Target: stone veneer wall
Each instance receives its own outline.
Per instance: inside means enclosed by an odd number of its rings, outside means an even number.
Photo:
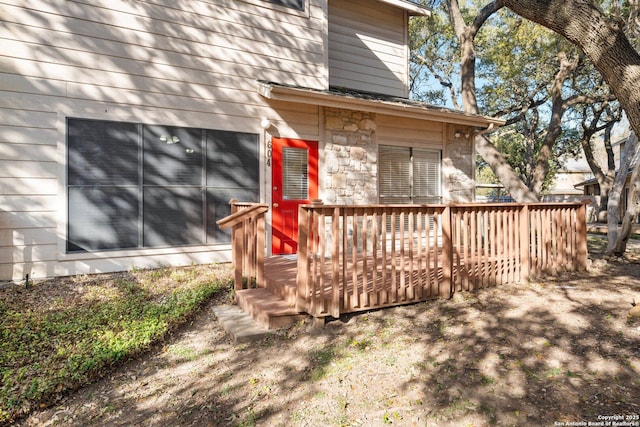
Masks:
[[[376,114],[365,112],[332,108],[325,108],[325,119],[324,170],[320,172],[324,178],[324,191],[321,196],[325,204],[362,204],[378,204]],[[445,132],[445,145],[442,162],[443,174],[443,201],[464,202],[473,202],[475,193],[474,169],[475,165],[472,128],[462,126],[448,125]]]
[[[442,163],[443,173],[443,197],[445,201],[460,202],[470,202],[474,201],[475,195],[475,162],[472,129],[458,126],[448,125],[446,134],[448,143],[445,146]]]
[[[326,135],[324,149],[324,189],[323,200],[325,204],[373,204],[378,203],[377,174],[376,113],[371,113],[333,108],[325,108],[325,127]]]

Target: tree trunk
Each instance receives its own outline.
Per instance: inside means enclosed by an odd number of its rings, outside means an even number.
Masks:
[[[607,167],[606,171],[599,165],[595,158],[591,144],[591,139],[598,129],[595,125],[589,128],[585,128],[581,142],[581,144],[587,162],[598,183],[600,190],[600,203],[595,216],[597,222],[603,223],[607,221],[607,210],[609,195],[615,179],[615,161],[610,139],[613,122],[606,127],[604,137],[604,144],[607,155]]]
[[[619,202],[625,185],[629,167],[631,163],[632,158],[636,157],[636,151],[639,146],[637,137],[633,133],[629,138],[625,146],[620,162],[619,170],[617,174],[612,188],[609,193],[607,212],[608,236],[608,241],[607,252],[612,253],[618,239]]]
[[[475,139],[475,148],[479,155],[484,159],[514,200],[520,203],[534,203],[539,201],[535,195],[522,180],[513,170],[500,151],[483,135],[478,135]]]
[[[640,168],[636,166],[633,171],[631,179],[631,190],[629,196],[629,200],[619,233],[613,249],[612,254],[619,257],[623,255],[626,250],[626,246],[631,233],[633,224],[636,222],[640,208],[640,202],[639,198],[640,194]]]
[[[448,0],[448,5],[450,20],[460,43],[461,55],[461,77],[462,85],[461,92],[464,112],[479,114],[477,103],[475,81],[475,55],[474,38],[486,19],[503,6],[497,1],[493,1],[481,9],[471,25],[465,23],[457,0]],[[476,151],[486,162],[511,196],[518,202],[534,202],[538,201],[537,197],[523,182],[518,176],[501,153],[484,135],[477,135],[474,142]]]
[[[607,171],[599,176],[596,174],[600,189],[601,202],[597,216],[598,221],[604,222],[607,220],[606,215],[610,191],[612,189],[616,173],[615,159],[612,145],[611,144],[611,134],[615,122],[611,122],[605,129],[604,138],[604,144],[607,156]]]

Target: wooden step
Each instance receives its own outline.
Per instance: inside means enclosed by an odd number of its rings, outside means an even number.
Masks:
[[[265,287],[273,293],[286,301],[290,306],[294,306],[297,301],[296,277],[297,275],[297,256],[291,255],[286,256],[278,256],[270,257],[265,266]]]
[[[266,284],[265,288],[278,297],[282,299],[286,302],[289,307],[294,307],[297,301],[297,290],[296,286],[288,283],[280,283],[269,280]]]
[[[236,290],[236,300],[240,308],[251,315],[256,322],[267,329],[276,329],[290,326],[301,320],[305,319],[308,315],[298,312],[295,307],[267,289],[263,288]]]

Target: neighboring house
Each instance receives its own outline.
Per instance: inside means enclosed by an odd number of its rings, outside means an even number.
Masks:
[[[220,231],[215,222],[229,213],[229,198],[270,204],[268,235],[272,254],[295,250],[296,205],[318,198],[329,204],[418,203],[473,200],[474,185],[473,132],[503,122],[408,101],[408,22],[411,15],[428,15],[428,10],[404,0],[195,0],[190,2],[99,0],[61,1],[7,1],[0,5],[0,67],[0,280],[8,280],[124,270],[135,267],[228,261],[230,257],[229,235]]]
[[[541,198],[541,202],[583,202],[587,203],[587,215],[588,221],[592,221],[597,210],[596,198],[589,195],[585,195],[578,187],[580,183],[594,176],[584,156],[581,151],[577,158],[565,158],[562,162],[562,166],[556,174],[553,185]]]
[[[576,158],[568,158],[563,160],[561,168],[557,172],[555,176],[553,186],[550,187],[542,197],[542,202],[555,202],[578,201],[583,199],[583,192],[575,187],[576,185],[593,176],[593,174],[585,158],[582,155]]]

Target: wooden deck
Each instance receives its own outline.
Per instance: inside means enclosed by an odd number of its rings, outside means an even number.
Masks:
[[[439,258],[415,257],[407,257],[401,262],[370,257],[365,258],[359,254],[355,266],[349,259],[346,265],[339,263],[338,292],[341,296],[340,313],[342,314],[425,301],[438,298],[444,293],[449,293],[450,289],[442,290],[443,282],[443,268],[437,264]],[[478,289],[509,281],[508,273],[514,271],[513,267],[519,260],[504,258],[490,258],[486,256],[483,262],[470,264],[463,259],[456,260],[454,283],[461,283],[460,290]],[[297,281],[298,263],[297,256],[274,256],[265,259],[265,288],[287,302],[288,306],[292,308],[296,306],[297,298]],[[309,300],[314,301],[311,311],[317,317],[329,316],[330,303],[333,296],[333,284],[332,270],[320,267],[321,276],[316,276],[309,286]]]
[[[234,263],[236,267],[236,293],[239,305],[266,326],[272,328],[284,326],[300,319],[301,314],[306,313],[318,319],[360,311],[419,302],[441,297],[449,298],[456,292],[525,281],[532,277],[566,271],[586,269],[586,228],[584,204],[531,204],[485,205],[470,205],[349,206],[305,205],[299,209],[299,246],[297,255],[264,258],[264,238],[255,234],[265,228],[253,216],[237,211],[232,221],[234,228]],[[247,283],[258,289],[245,289]]]

